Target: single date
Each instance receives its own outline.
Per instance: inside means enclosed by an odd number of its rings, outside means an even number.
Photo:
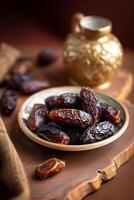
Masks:
[[[101,117],[103,120],[107,120],[113,123],[113,124],[117,124],[121,121],[120,112],[118,109],[112,106],[107,104],[102,103],[100,104],[101,112]]]
[[[27,121],[27,125],[31,131],[36,132],[40,127],[44,125],[47,119],[47,116],[48,112],[46,106],[43,104],[35,104],[32,109],[29,116]]]
[[[81,144],[86,144],[100,141],[109,137],[113,135],[115,131],[115,127],[114,126],[111,122],[107,121],[103,121],[105,122],[101,122],[90,127],[86,129],[82,135],[81,134],[80,140]]]
[[[15,92],[11,90],[5,90],[2,95],[1,100],[1,107],[2,113],[6,116],[7,116],[11,115],[14,110],[15,110],[17,101],[17,96]]]
[[[50,119],[60,124],[65,125],[74,126],[82,128],[85,128],[91,125],[93,122],[92,118],[90,114],[80,110],[76,109],[57,109],[59,110],[55,110],[51,111],[49,115]]]
[[[42,126],[44,127],[39,128],[38,132],[37,130],[37,135],[41,138],[51,142],[65,144],[69,144],[70,140],[70,139],[66,133],[62,130],[61,131],[60,127],[53,126],[49,124],[47,125]]]
[[[94,123],[98,122],[100,118],[100,108],[101,107],[97,106],[97,98],[94,92],[88,87],[83,87],[81,90],[80,94],[81,98],[82,106],[83,110],[91,115],[93,119]]]
[[[51,158],[42,163],[38,165],[35,169],[35,176],[39,179],[44,179],[48,177],[52,176],[60,172],[65,166],[65,161],[60,160],[60,159],[55,158]]]

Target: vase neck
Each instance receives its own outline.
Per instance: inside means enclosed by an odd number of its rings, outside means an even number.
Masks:
[[[90,37],[103,37],[110,33],[112,30],[112,25],[111,21],[105,18],[96,16],[86,16],[88,17],[84,17],[80,20],[79,24],[80,32],[81,32],[87,36]]]

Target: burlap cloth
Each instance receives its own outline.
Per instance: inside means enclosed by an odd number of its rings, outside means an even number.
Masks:
[[[0,115],[0,199],[2,200],[6,199],[19,200],[29,200],[30,198],[30,191],[29,186],[25,172],[21,161],[11,140],[10,139],[8,134],[4,123]],[[0,47],[0,80],[1,82],[14,63],[21,54],[22,53],[15,48],[11,46],[1,42]]]
[[[30,198],[30,191],[28,182],[22,163],[15,148],[8,135],[5,126],[1,117],[0,118],[0,199],[2,200],[6,199],[19,200],[29,200]]]

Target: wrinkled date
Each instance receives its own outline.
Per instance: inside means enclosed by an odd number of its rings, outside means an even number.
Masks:
[[[97,98],[95,94],[93,92],[89,87],[83,87],[81,90],[80,94],[82,105],[83,110],[91,115],[94,121],[94,123],[98,122],[100,118],[100,108],[101,107],[97,106]]]
[[[113,135],[115,131],[115,127],[114,126],[111,122],[107,121],[103,122],[101,122],[90,127],[86,129],[82,135],[81,134],[80,140],[81,144],[86,144],[100,141],[109,137]]]
[[[69,144],[76,145],[76,144],[80,144],[80,136],[83,132],[83,130],[79,128],[73,127],[68,127],[60,126],[62,125],[55,123],[57,122],[50,121],[48,124],[48,125],[59,129],[68,135],[70,140]]]
[[[33,76],[29,74],[22,74],[16,73],[11,75],[10,75],[9,79],[7,81],[7,86],[12,89],[15,90],[19,90],[21,88],[22,84],[27,82],[28,81],[32,80],[33,78]]]
[[[111,122],[114,124],[116,124],[120,122],[121,121],[120,112],[119,110],[114,107],[113,106],[102,103],[100,104],[101,112],[101,119],[110,121]]]
[[[18,74],[23,74],[28,73],[32,71],[34,67],[32,60],[29,58],[30,59],[23,57],[25,58],[22,58],[18,59],[14,65],[12,71],[11,69],[11,74],[18,73],[16,74],[20,73]]]
[[[56,60],[58,58],[59,54],[59,53],[56,49],[52,48],[46,48],[42,50],[42,52],[41,50],[37,56],[37,64],[41,66],[50,64]]]
[[[32,62],[33,61],[32,57],[24,55],[22,56],[20,56],[17,60],[17,62],[21,62],[30,61]]]
[[[35,176],[39,179],[43,179],[54,175],[61,171],[65,166],[65,162],[59,159],[55,158],[51,158],[46,161],[38,165],[35,169]]]
[[[57,109],[59,110],[54,110],[49,113],[49,115],[50,119],[60,124],[67,125],[75,126],[78,127],[85,128],[92,124],[93,123],[91,115],[83,111],[75,109]]]
[[[22,93],[26,95],[29,95],[39,91],[48,87],[49,87],[49,82],[45,81],[33,80],[25,82],[21,85],[21,89],[20,87]]]
[[[70,139],[67,134],[60,129],[60,127],[56,127],[55,125],[55,127],[49,124],[50,125],[45,125],[45,126],[40,128],[37,132],[38,136],[41,138],[51,142],[65,144],[69,144],[70,140]]]
[[[2,113],[6,116],[10,115],[14,110],[16,106],[17,101],[17,97],[15,92],[10,90],[5,90],[2,95],[1,100],[1,107]]]
[[[57,102],[60,108],[62,107],[63,108],[78,108],[79,107],[80,109],[80,95],[76,93],[67,93],[60,95],[57,100]]]
[[[43,125],[44,125],[47,119],[48,112],[46,106],[43,104],[35,104],[32,109],[29,116],[27,121],[27,125],[31,131],[35,132]]]
[[[80,143],[80,136],[82,135],[83,131],[83,130],[76,128],[72,127],[70,128],[66,128],[65,133],[66,131],[66,133],[69,137],[70,139],[70,143],[68,144],[73,145],[79,145]]]
[[[63,131],[64,131],[64,127],[59,124],[57,124],[57,123],[53,121],[50,121],[46,124],[48,125],[59,129]]]
[[[52,110],[53,109],[58,108],[58,101],[57,103],[58,96],[52,96],[48,97],[45,101],[46,105],[48,109],[48,110]]]

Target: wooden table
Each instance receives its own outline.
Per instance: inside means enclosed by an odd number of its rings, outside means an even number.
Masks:
[[[134,192],[133,188],[134,180],[134,158],[132,158],[132,159],[119,169],[116,177],[112,180],[102,185],[101,189],[94,193],[86,197],[85,200],[97,200],[104,199],[115,200],[119,199],[124,200],[133,200],[134,198]],[[134,52],[130,51],[126,51],[125,53],[123,67],[127,68],[129,70],[134,74],[134,70],[133,66],[134,60]],[[32,47],[23,47],[25,46],[19,48],[23,50],[23,52],[30,54],[32,53],[33,54],[42,47],[38,46]],[[134,86],[128,98],[133,104],[134,102]],[[59,43],[57,43],[56,46],[60,47]]]
[[[98,200],[103,199],[103,200],[107,199],[111,200],[115,200],[119,199],[124,200],[133,200],[134,198],[134,192],[133,188],[134,180],[134,158],[132,158],[132,159],[119,169],[118,172],[117,176],[112,180],[102,185],[101,189],[91,195],[88,196],[84,199],[87,200]],[[131,71],[132,74],[134,74],[134,52],[132,51],[126,51],[124,57],[123,67],[124,67]],[[128,98],[133,104],[134,102],[134,86]],[[23,50],[28,52],[31,53],[31,50],[23,47]],[[38,49],[41,47],[34,47],[34,50],[32,47],[32,52],[36,52],[36,49]]]
[[[84,199],[87,200],[97,200],[104,199],[115,200],[119,199],[126,200],[132,200],[134,196],[133,184],[134,182],[134,174],[133,170],[134,166],[134,158],[131,160],[118,170],[117,176],[112,180],[107,183],[102,185],[101,189],[91,195],[88,196]],[[133,62],[134,60],[134,52],[128,51],[125,52],[125,53],[123,66],[128,69],[134,74]],[[19,46],[17,47],[25,53],[23,54],[35,54],[38,50],[42,48],[42,46]],[[46,45],[48,45],[48,46],[53,44],[54,46],[61,47],[62,43],[58,41],[54,40],[49,43],[49,39],[48,38]],[[128,98],[133,104],[134,102],[134,86],[133,89],[131,93]]]
[[[100,199],[107,200],[133,200],[134,198],[134,191],[133,187],[134,183],[134,156],[132,159],[119,169],[116,177],[112,180],[102,185],[101,189],[94,193],[89,196],[88,196],[83,200],[102,200]],[[128,50],[126,51],[125,52],[123,66],[124,67],[131,71],[134,77],[134,51],[130,51]],[[134,84],[131,92],[128,98],[129,101],[134,104]]]

